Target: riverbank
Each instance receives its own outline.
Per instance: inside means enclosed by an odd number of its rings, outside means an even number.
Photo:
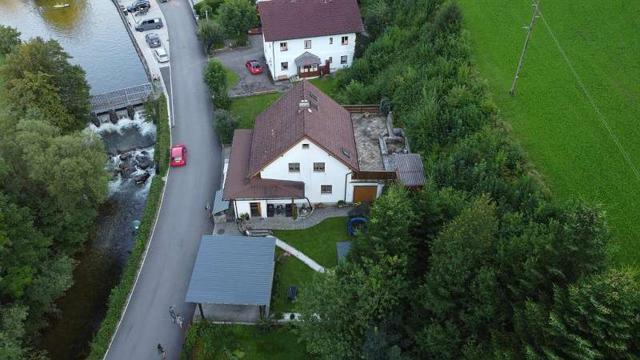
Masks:
[[[168,172],[168,151],[170,144],[170,138],[169,115],[166,96],[161,96],[155,103],[155,114],[148,111],[148,116],[153,116],[157,131],[155,150],[156,161],[158,165],[150,187],[144,212],[134,245],[118,285],[112,289],[109,298],[106,314],[90,346],[91,350],[87,359],[99,360],[103,358],[120,320],[134,284],[140,267],[140,263],[146,251],[148,243],[157,219],[157,214],[161,204],[165,183],[164,178]]]

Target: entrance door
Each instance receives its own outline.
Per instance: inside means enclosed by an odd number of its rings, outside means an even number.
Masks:
[[[251,217],[260,217],[262,216],[261,211],[260,203],[258,202],[251,202],[250,205],[250,213]]]
[[[354,186],[353,197],[353,202],[372,202],[376,199],[377,191],[377,186]]]

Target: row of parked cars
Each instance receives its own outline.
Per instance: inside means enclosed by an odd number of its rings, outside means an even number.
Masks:
[[[165,63],[169,61],[169,57],[167,52],[162,45],[161,37],[156,33],[149,33],[145,35],[145,40],[147,44],[153,51],[153,55],[159,63]],[[161,29],[164,25],[161,18],[149,18],[136,21],[135,30],[142,32]],[[150,1],[148,0],[136,0],[125,9],[130,13],[141,15],[147,13],[151,6]],[[168,0],[159,0],[162,2],[166,2]]]

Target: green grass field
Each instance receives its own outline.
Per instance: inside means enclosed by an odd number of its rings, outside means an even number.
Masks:
[[[222,325],[205,322],[199,322],[190,327],[180,359],[187,360],[223,360],[232,359],[273,360],[306,359],[307,355],[303,344],[299,343],[297,337],[289,326],[279,326],[268,330],[264,330],[258,326],[238,325]]]
[[[504,119],[508,123],[553,192],[561,200],[578,198],[601,204],[606,211],[613,238],[611,249],[614,261],[627,265],[640,266],[640,207],[640,140],[640,102],[640,36],[636,33],[640,26],[640,2],[623,0],[541,1],[541,16],[536,23],[517,88],[517,96],[511,97],[508,93],[526,33],[523,27],[529,24],[532,13],[531,0],[459,0],[473,47],[475,60],[483,77],[488,78],[489,84]]]
[[[230,111],[234,117],[238,120],[238,128],[253,129],[255,118],[277,99],[282,95],[279,93],[268,93],[245,97],[233,99],[231,104]]]
[[[332,267],[337,265],[337,257],[336,242],[349,239],[346,225],[347,219],[343,217],[328,219],[313,227],[304,230],[276,231],[274,235],[302,252],[324,267]],[[276,263],[276,276],[272,298],[271,309],[273,313],[279,313],[295,310],[295,304],[290,303],[286,296],[289,286],[297,286],[300,292],[304,291],[304,285],[312,280],[315,272],[305,264],[293,256],[283,257],[282,252],[279,248],[277,254],[279,259]]]
[[[226,67],[224,67],[225,74],[227,82],[227,85],[229,89],[233,88],[239,81],[239,75],[234,71]]]

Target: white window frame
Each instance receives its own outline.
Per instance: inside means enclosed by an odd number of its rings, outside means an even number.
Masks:
[[[342,36],[341,40],[341,44],[344,46],[347,46],[349,43],[349,37],[347,36]]]
[[[300,173],[300,163],[296,162],[291,162],[293,163],[289,163],[288,166],[289,173]]]
[[[288,62],[281,62],[281,71],[288,71]]]
[[[333,37],[330,37],[329,40],[329,44],[332,45],[333,43]]]
[[[313,165],[313,171],[315,172],[324,173],[326,168],[326,166],[324,162],[314,162]]]
[[[286,42],[280,42],[280,51],[283,52],[288,51],[288,43]]]
[[[304,40],[304,48],[307,49],[311,49],[312,47],[312,40],[308,39],[309,40]]]
[[[341,56],[341,58],[340,63],[343,64],[347,64],[348,62],[348,56],[346,55],[345,55]]]
[[[321,185],[321,194],[326,195],[328,195],[332,194],[332,185]],[[324,188],[328,187],[328,191]]]

